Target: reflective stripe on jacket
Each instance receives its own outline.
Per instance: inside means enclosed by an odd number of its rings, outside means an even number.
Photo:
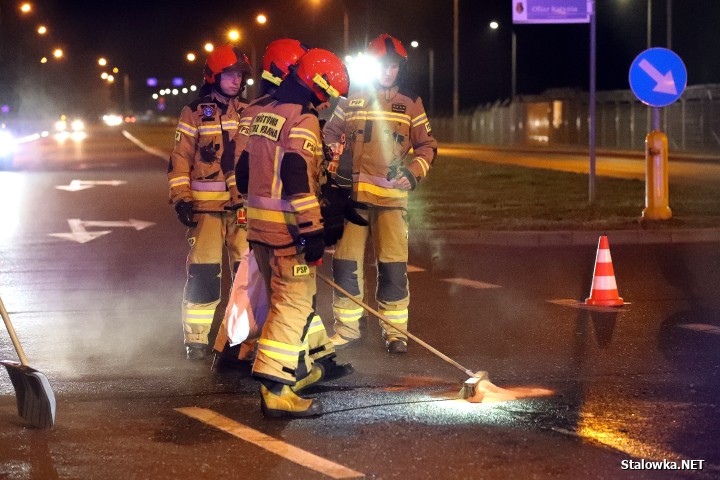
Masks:
[[[182,109],[175,135],[175,144],[171,155],[167,174],[170,191],[170,202],[175,203],[182,200],[192,202],[195,211],[224,211],[224,207],[230,204],[231,192],[227,186],[221,166],[221,159],[224,153],[235,153],[226,150],[230,140],[237,135],[239,123],[239,112],[247,105],[238,99],[231,99],[227,105],[216,92],[212,93],[189,104]]]
[[[407,192],[392,188],[392,181],[388,179],[388,174],[400,167],[407,167],[418,181],[426,176],[436,156],[437,143],[433,135],[421,98],[398,87],[394,88],[362,91],[352,94],[346,99],[341,98],[323,131],[327,144],[333,144],[345,141],[343,159],[351,159],[354,195],[357,201],[380,206],[407,206]]]
[[[245,151],[239,161],[248,165],[239,165],[238,172],[245,172],[245,178],[237,178],[242,195],[246,195],[242,186],[247,185],[247,197],[248,241],[261,243],[281,249],[280,255],[300,252],[299,236],[322,229],[320,209],[317,197],[319,190],[318,184],[322,159],[319,122],[315,112],[301,105],[272,101],[260,108],[253,119]]]

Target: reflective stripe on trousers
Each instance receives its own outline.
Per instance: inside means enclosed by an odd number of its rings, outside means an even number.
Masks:
[[[253,375],[292,385],[310,371],[311,363],[308,353],[308,334],[314,319],[313,298],[316,292],[315,266],[307,266],[302,254],[275,256],[275,248],[253,243],[253,248],[260,272],[270,284],[270,310],[258,344],[258,351],[253,366]],[[295,269],[300,265],[310,268]]]
[[[341,286],[361,301],[364,296],[364,260],[366,241],[371,239],[378,266],[378,281],[376,295],[379,311],[392,317],[391,320],[399,330],[406,330],[408,321],[409,289],[407,274],[408,248],[408,234],[406,212],[398,208],[371,207],[366,211],[357,211],[370,222],[368,227],[361,227],[346,221],[343,237],[338,242],[333,259],[333,279]],[[346,339],[360,338],[359,321],[363,314],[363,309],[342,294],[334,291],[333,311],[335,322],[334,330]],[[383,336],[401,336],[397,330],[387,327],[381,322]]]
[[[245,227],[236,225],[236,212],[196,213],[194,219],[199,225],[188,229],[186,237],[190,246],[186,267],[187,277],[183,299],[183,321],[184,343],[192,343],[207,344],[216,309],[221,297],[221,270],[223,246],[227,247],[230,265],[235,269],[247,247]]]

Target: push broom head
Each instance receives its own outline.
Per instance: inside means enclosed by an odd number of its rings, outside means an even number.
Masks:
[[[484,380],[489,381],[489,376],[487,371],[479,371],[474,373],[472,377],[468,378],[464,383],[459,395],[461,399],[465,399],[472,403],[480,403],[483,399],[483,393],[477,388],[479,383]]]

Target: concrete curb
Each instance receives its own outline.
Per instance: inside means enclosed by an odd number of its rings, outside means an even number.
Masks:
[[[611,245],[668,244],[689,243],[720,242],[720,228],[661,230],[622,230],[600,231],[493,231],[471,230],[414,230],[410,228],[410,241],[426,243],[441,242],[447,244],[477,244],[484,245],[530,247],[551,246],[576,246],[597,245],[600,236],[607,235]]]

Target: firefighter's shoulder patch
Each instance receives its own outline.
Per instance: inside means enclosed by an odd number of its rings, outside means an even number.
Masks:
[[[182,134],[178,129],[175,133],[175,141],[178,142],[181,140]]]
[[[214,117],[216,109],[216,105],[211,103],[210,104],[206,103],[205,104],[201,104],[199,105],[199,109],[201,113],[204,118],[210,118]]]
[[[432,129],[429,122],[425,122],[424,126],[425,126],[426,131],[428,134],[432,134]]]
[[[294,265],[293,268],[293,275],[294,277],[301,276],[306,276],[310,274],[310,267],[307,265]]]
[[[315,152],[315,144],[313,141],[305,139],[303,145],[303,149],[308,151],[312,153],[313,155]]]

